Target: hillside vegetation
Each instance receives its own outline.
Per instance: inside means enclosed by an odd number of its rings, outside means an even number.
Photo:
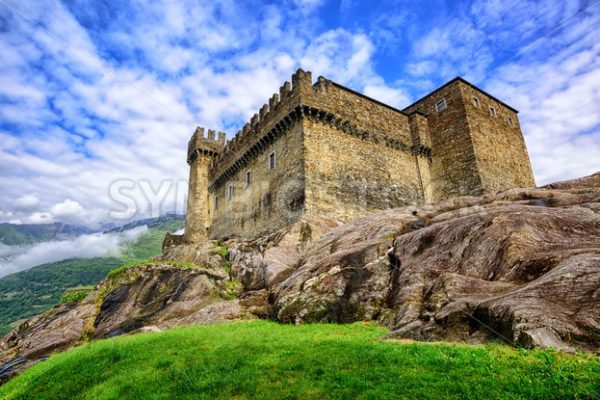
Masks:
[[[6,276],[0,279],[0,336],[8,332],[12,327],[12,323],[38,314],[58,303],[62,295],[68,288],[85,285],[95,285],[106,276],[108,272],[124,264],[142,261],[152,257],[160,253],[163,238],[166,232],[173,232],[183,227],[182,216],[166,215],[148,222],[149,231],[136,240],[125,245],[119,257],[100,257],[85,259],[74,259],[45,264],[20,272]]]
[[[92,232],[91,230],[84,227],[66,224],[58,222],[47,224],[23,224],[19,225],[7,223],[0,223],[0,243],[8,245],[25,245],[39,243],[44,241],[53,240],[70,237]]]
[[[505,399],[525,398],[530,399],[596,398],[600,395],[600,362],[596,356],[568,355],[550,351],[517,349],[497,344],[478,346],[411,343],[379,340],[386,330],[371,324],[332,325],[314,324],[296,326],[257,321],[183,328],[96,341],[64,353],[55,355],[0,387],[1,399],[175,399],[298,399],[415,399],[480,399],[484,398]]]

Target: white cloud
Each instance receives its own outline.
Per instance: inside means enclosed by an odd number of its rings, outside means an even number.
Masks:
[[[365,34],[354,34],[342,29],[336,29],[325,33],[316,38],[308,47],[304,56],[301,60],[301,65],[310,70],[320,75],[325,75],[343,84],[358,81],[362,83],[364,79],[369,78],[373,75],[370,58],[373,51],[373,45]]]
[[[31,246],[8,246],[0,243],[0,277],[30,268],[37,265],[75,258],[88,258],[110,256],[118,256],[124,243],[135,240],[148,231],[148,227],[144,225],[119,233],[112,233],[83,235],[67,240],[45,242]]]
[[[364,87],[364,94],[378,100],[397,108],[401,108],[407,105],[410,101],[409,97],[404,90],[398,88],[394,88],[387,86],[383,84],[379,85],[375,84],[371,85],[371,84]]]
[[[300,10],[306,12],[311,12],[315,9],[323,5],[326,2],[323,0],[294,0],[294,2],[298,7],[299,5]]]
[[[416,63],[412,63],[407,66],[407,69],[410,74],[417,77],[428,76],[435,72],[438,67],[436,62],[432,61],[421,61]]]
[[[29,224],[45,224],[54,222],[54,218],[52,214],[44,212],[34,212],[23,219],[23,222]]]
[[[65,217],[76,217],[81,215],[84,211],[81,205],[76,201],[67,198],[64,202],[53,205],[50,210],[53,215],[58,218]]]
[[[39,200],[36,196],[32,195],[25,195],[16,199],[14,203],[14,208],[18,210],[30,210],[39,204]]]

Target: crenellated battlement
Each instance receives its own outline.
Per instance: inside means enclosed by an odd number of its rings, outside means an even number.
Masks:
[[[206,155],[211,157],[215,157],[222,152],[226,142],[226,134],[223,132],[216,132],[215,130],[209,129],[205,135],[205,127],[197,127],[188,144],[187,162],[190,164],[194,161],[194,159],[200,155]]]
[[[234,161],[235,155],[242,154],[245,150],[253,145],[260,137],[261,133],[268,127],[289,113],[300,104],[300,95],[312,89],[312,76],[311,72],[299,69],[291,76],[291,84],[288,80],[280,87],[279,92],[272,95],[268,102],[261,107],[258,112],[252,116],[250,122],[245,124],[242,129],[237,132],[232,139],[227,142],[222,151],[216,156],[215,161],[212,165],[211,171],[222,170],[227,169]]]

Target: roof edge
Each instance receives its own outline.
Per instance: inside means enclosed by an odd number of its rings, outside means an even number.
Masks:
[[[516,113],[519,113],[519,111],[492,95],[461,77],[457,76],[443,85],[423,96],[416,101],[411,104],[403,109],[403,112],[406,113],[405,109],[406,110],[441,90],[454,83],[458,81],[465,84],[481,93],[494,100]]]

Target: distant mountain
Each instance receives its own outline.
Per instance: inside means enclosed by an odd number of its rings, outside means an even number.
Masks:
[[[105,230],[106,233],[113,232],[120,232],[132,229],[141,226],[146,225],[150,229],[162,229],[171,224],[175,222],[179,222],[183,223],[185,220],[185,215],[170,213],[153,218],[149,218],[137,220],[117,227],[112,227],[111,229]]]
[[[67,288],[85,285],[94,285],[104,278],[108,272],[122,265],[148,259],[160,253],[164,236],[168,232],[174,232],[184,227],[184,215],[166,214],[156,218],[151,218],[133,222],[121,227],[111,230],[111,232],[118,232],[144,225],[148,226],[148,231],[135,240],[124,245],[119,257],[101,257],[85,259],[72,259],[45,264],[0,278],[0,336],[8,331],[15,322],[38,314],[58,303],[61,295]]]
[[[114,223],[102,223],[100,229],[95,230],[82,226],[68,224],[60,222],[45,224],[22,224],[0,223],[0,243],[7,245],[30,245],[46,241],[66,239],[84,234],[88,234],[98,232],[120,232],[132,229],[140,226],[147,225],[149,229],[162,229],[174,222],[183,222],[185,219],[185,215],[168,213],[154,218],[141,219],[119,226]]]
[[[45,241],[54,240],[58,240],[83,234],[93,233],[94,231],[88,228],[81,226],[67,224],[58,222],[47,224],[21,224],[21,225],[6,223],[0,223],[0,243],[8,245],[24,245],[33,244]]]

